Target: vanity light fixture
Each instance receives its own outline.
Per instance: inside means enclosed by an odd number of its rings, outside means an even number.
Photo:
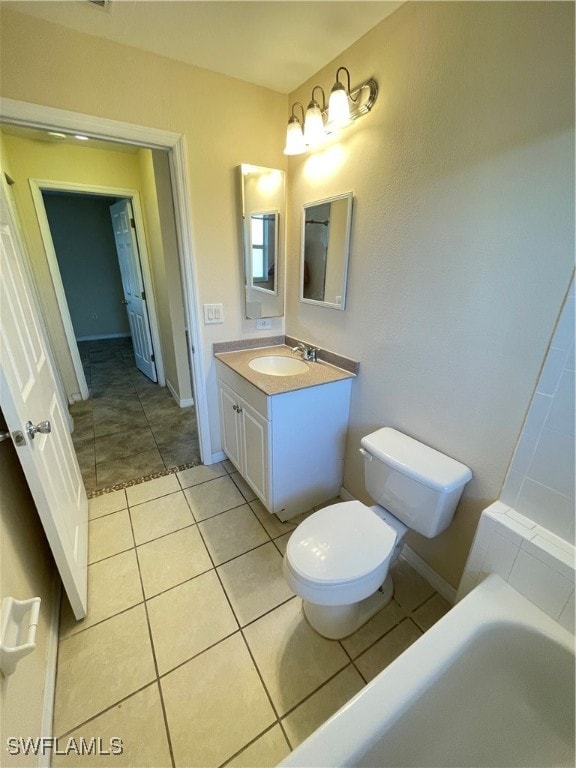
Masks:
[[[352,121],[371,110],[378,96],[378,86],[376,81],[371,78],[352,90],[349,70],[343,66],[338,68],[334,85],[332,86],[327,109],[324,91],[321,86],[314,86],[311,99],[304,117],[304,108],[300,102],[296,102],[292,107],[291,115],[288,123],[286,145],[283,154],[290,155],[303,154],[307,149],[317,147],[326,136],[349,125]],[[297,105],[302,111],[302,122],[293,112]],[[315,97],[315,93],[318,89],[322,95],[322,108]],[[347,82],[345,86],[340,80],[341,73],[345,73]]]

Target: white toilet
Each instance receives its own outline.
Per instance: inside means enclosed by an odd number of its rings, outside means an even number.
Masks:
[[[337,503],[315,512],[298,526],[289,539],[283,563],[284,576],[295,593],[302,597],[305,616],[312,627],[323,636],[332,639],[343,638],[354,632],[392,599],[393,585],[388,570],[400,553],[406,532],[411,529],[429,538],[437,536],[450,525],[464,487],[473,475],[465,465],[391,428],[383,428],[361,439],[364,461],[366,490],[377,503],[370,508],[358,501]]]

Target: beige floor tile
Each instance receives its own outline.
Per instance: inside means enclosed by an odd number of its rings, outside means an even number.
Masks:
[[[250,506],[268,533],[272,538],[276,538],[294,530],[296,526],[290,522],[283,522],[275,515],[269,512],[259,500],[250,501]]]
[[[236,633],[165,677],[161,681],[176,765],[180,766],[208,768],[220,765],[275,722],[275,716],[253,663],[240,634]]]
[[[248,505],[243,505],[200,522],[198,525],[215,564],[219,565],[260,545],[270,540],[268,535]]]
[[[285,554],[288,542],[293,532],[288,532],[281,536],[275,538],[274,543],[277,548],[283,557]]]
[[[242,494],[246,501],[254,501],[257,497],[255,493],[242,476],[237,472],[233,473],[230,476],[233,481]]]
[[[128,508],[125,490],[118,490],[89,499],[89,518],[93,519]]]
[[[67,599],[63,597],[60,627],[60,639],[67,637],[125,610],[143,601],[142,590],[135,549],[127,551],[88,566],[88,613],[84,620],[76,621]]]
[[[140,605],[64,640],[59,644],[54,719],[54,734],[58,736],[67,732],[153,681],[156,676],[144,606]]]
[[[282,721],[293,750],[315,730],[364,687],[364,680],[353,666],[349,665],[288,715]]]
[[[437,593],[412,614],[412,618],[422,631],[426,631],[430,628],[453,607],[444,597]]]
[[[131,548],[134,546],[129,514],[126,509],[109,515],[89,521],[88,528],[89,554],[88,562],[93,563]]]
[[[127,488],[126,493],[129,506],[134,506],[181,490],[177,478],[173,473],[165,476],[153,479]]]
[[[244,629],[244,633],[274,704],[281,716],[298,704],[333,675],[349,663],[349,659],[338,642],[324,639],[309,627],[302,613],[300,599],[296,598],[280,606]]]
[[[355,663],[360,672],[368,682],[376,676],[423,634],[410,619],[406,619],[358,658]]]
[[[212,563],[197,527],[193,525],[145,544],[138,547],[138,556],[145,594],[147,598],[151,597],[192,578],[212,568]]]
[[[79,729],[70,733],[68,738],[74,738],[78,744],[82,738],[89,742],[91,738],[100,739],[104,748],[112,751],[112,747],[116,748],[118,742],[112,739],[121,739],[121,753],[107,756],[91,754],[89,757],[72,754],[66,755],[54,755],[51,768],[87,768],[108,768],[112,766],[120,768],[171,768],[171,759],[159,691],[157,683],[153,683],[116,706],[106,711]]]
[[[390,570],[393,579],[394,587],[394,598],[399,605],[406,610],[413,610],[434,594],[434,589],[423,577],[419,575],[409,563],[402,558],[399,558]]]
[[[217,569],[231,604],[241,626],[245,625],[292,597],[293,593],[283,576],[282,569],[282,558],[273,543],[269,542],[221,566]]]
[[[406,617],[406,614],[393,599],[389,604],[382,609],[377,614],[358,630],[353,634],[341,641],[343,646],[353,659],[354,659]]]
[[[224,476],[205,483],[187,488],[184,492],[197,521],[203,520],[230,509],[243,505],[246,501],[229,476]]]
[[[268,731],[257,739],[234,758],[226,764],[226,768],[273,768],[291,752],[290,748],[282,731],[279,725],[275,725]]]
[[[210,465],[202,465],[184,470],[176,474],[182,488],[186,488],[212,480],[227,474],[221,463],[217,463]]]
[[[134,537],[137,545],[142,544],[193,524],[194,519],[182,491],[145,502],[144,503],[130,508],[130,514],[134,530]]]
[[[148,601],[149,618],[157,661],[160,675],[165,673],[237,630],[238,626],[215,572],[209,571]]]

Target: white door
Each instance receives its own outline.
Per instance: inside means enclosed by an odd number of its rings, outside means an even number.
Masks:
[[[150,329],[137,242],[133,225],[133,215],[130,201],[123,200],[110,207],[114,234],[118,256],[125,301],[128,315],[137,368],[153,381],[157,382],[157,375],[152,345]]]
[[[2,183],[0,206],[0,400],[7,424],[73,611],[77,619],[84,618],[87,610],[87,549],[88,501],[67,423],[67,408],[57,388],[56,378],[48,354],[39,313],[26,270],[22,246]]]

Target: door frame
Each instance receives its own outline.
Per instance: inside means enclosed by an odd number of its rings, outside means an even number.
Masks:
[[[169,160],[186,322],[188,333],[187,337],[197,415],[200,453],[204,465],[221,460],[220,456],[213,456],[203,358],[203,346],[195,257],[192,246],[192,224],[190,216],[191,207],[185,135],[177,133],[46,106],[0,97],[0,114],[4,120],[20,125],[48,130],[59,130],[86,135],[92,138],[117,141],[147,148],[169,150]]]
[[[54,288],[74,368],[83,400],[88,398],[89,394],[85,376],[72,323],[60,269],[42,193],[44,191],[60,191],[75,194],[88,194],[129,199],[132,204],[139,253],[146,298],[154,356],[159,386],[165,386],[166,382],[165,378],[155,297],[151,275],[139,193],[136,190],[30,178],[29,182]]]

